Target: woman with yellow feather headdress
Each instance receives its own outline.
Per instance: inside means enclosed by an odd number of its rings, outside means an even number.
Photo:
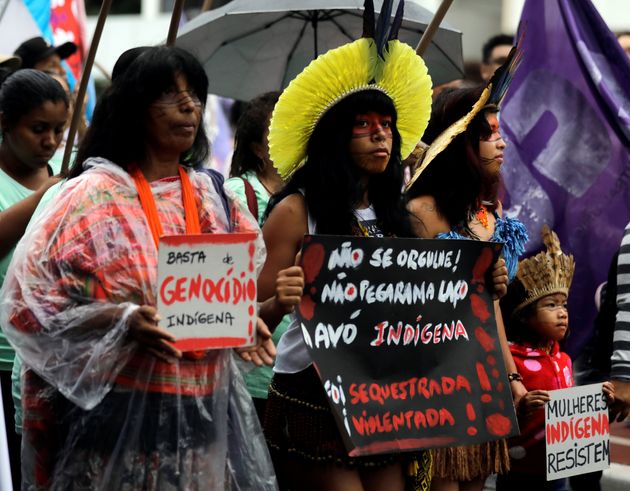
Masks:
[[[406,189],[413,227],[417,236],[424,238],[457,239],[469,239],[499,242],[503,244],[502,257],[506,264],[509,277],[513,277],[518,266],[518,258],[524,251],[527,234],[523,224],[516,220],[502,217],[502,209],[498,194],[503,154],[506,144],[500,132],[498,116],[499,107],[522,55],[517,47],[513,49],[504,65],[500,67],[486,87],[444,90],[435,100],[429,125],[422,140],[430,144]],[[432,489],[440,491],[451,490],[481,490],[488,474],[507,472],[509,461],[505,440],[477,445],[438,449],[434,453]],[[498,314],[497,327],[505,364],[510,377],[510,385],[515,400],[527,392],[514,374],[516,370],[501,320]],[[501,270],[495,266],[495,274]]]
[[[293,266],[305,233],[411,237],[411,227],[401,192],[403,177],[402,159],[411,153],[427,125],[431,102],[431,81],[424,63],[414,50],[396,39],[402,18],[403,0],[399,2],[395,20],[391,21],[392,1],[385,1],[376,27],[372,2],[365,1],[364,33],[362,38],[318,57],[289,85],[276,104],[270,125],[269,144],[271,159],[287,183],[284,189],[271,200],[263,232],[268,251],[267,261],[259,279],[259,298],[272,298],[265,319],[290,312],[300,299],[304,283],[301,268]],[[405,464],[416,458],[415,489],[428,489],[428,453],[412,455],[401,454],[354,458],[348,456],[326,399],[325,393],[310,360],[298,323],[295,319],[279,343],[274,378],[270,388],[265,423],[267,441],[273,453],[280,484],[292,489],[405,490]]]

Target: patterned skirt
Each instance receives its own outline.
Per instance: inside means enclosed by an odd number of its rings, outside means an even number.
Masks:
[[[470,481],[485,478],[493,473],[502,474],[509,472],[509,458],[507,441],[506,439],[474,445],[434,449],[433,454],[433,476],[453,481]]]

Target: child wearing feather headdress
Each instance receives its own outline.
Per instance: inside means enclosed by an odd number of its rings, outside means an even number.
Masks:
[[[545,460],[544,404],[550,400],[549,391],[573,386],[572,364],[568,355],[560,350],[559,344],[569,333],[567,299],[575,267],[573,256],[562,253],[558,236],[545,225],[542,230],[542,237],[547,250],[520,262],[515,281],[510,286],[507,295],[501,301],[503,316],[506,321],[510,348],[520,377],[528,392],[516,405],[521,434],[509,440],[510,473],[498,476],[497,490],[517,491],[521,489],[535,489],[560,491],[566,489],[565,479],[546,481]],[[604,382],[604,392],[610,404],[614,398],[614,388],[610,382]]]

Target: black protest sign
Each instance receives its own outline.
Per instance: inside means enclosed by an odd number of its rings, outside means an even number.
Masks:
[[[477,443],[513,436],[518,430],[496,328],[492,298],[486,287],[486,280],[500,249],[500,245],[470,240],[436,240],[319,236],[306,236],[301,258],[307,284],[298,312],[304,338],[320,377],[350,456],[355,456]]]

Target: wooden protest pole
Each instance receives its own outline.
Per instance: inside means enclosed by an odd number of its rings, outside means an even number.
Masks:
[[[443,0],[441,4],[420,40],[416,48],[416,53],[420,56],[422,56],[431,42],[443,19],[446,13],[454,0]]]
[[[212,0],[204,0],[204,2],[201,9],[201,12],[205,12],[211,9],[213,5],[214,1]]]
[[[94,34],[92,39],[83,71],[76,99],[71,123],[68,134],[61,169],[61,174],[66,175],[79,123],[82,117],[83,105],[89,79],[106,19],[110,10],[112,0],[103,0],[99,14]]]
[[[166,44],[168,46],[173,46],[176,39],[184,3],[184,0],[176,0],[174,6],[171,18],[167,39]]]

